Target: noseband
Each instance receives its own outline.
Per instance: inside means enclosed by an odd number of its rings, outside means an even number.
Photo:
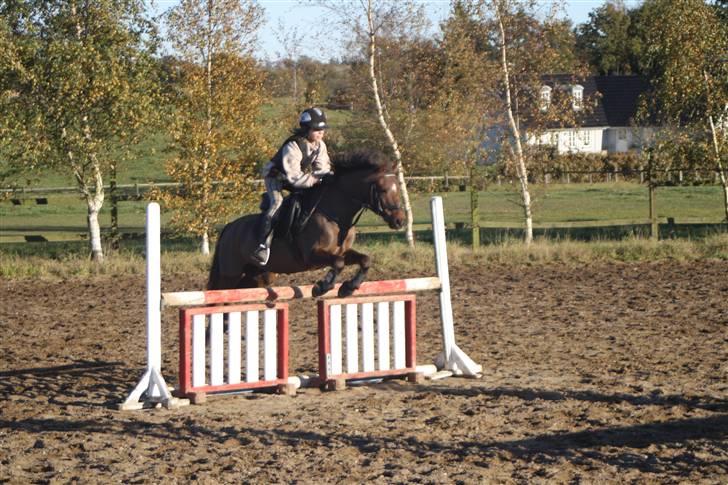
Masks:
[[[379,196],[387,192],[378,189],[377,185],[374,182],[370,185],[369,200],[363,203],[363,207],[368,208],[378,215],[384,217],[385,215],[385,211],[394,211],[401,210],[400,204],[394,205],[382,203],[382,198]],[[387,174],[384,176],[396,176],[393,174]]]

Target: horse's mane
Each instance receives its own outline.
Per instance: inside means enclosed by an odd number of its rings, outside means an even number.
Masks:
[[[371,149],[357,149],[350,152],[339,153],[335,155],[331,161],[336,173],[339,174],[356,170],[369,169],[373,171],[388,171],[390,163],[383,153],[377,150]]]

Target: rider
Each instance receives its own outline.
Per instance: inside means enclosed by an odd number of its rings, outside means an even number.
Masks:
[[[328,126],[325,114],[320,108],[312,107],[302,112],[299,119],[300,127],[294,130],[293,135],[287,139],[263,169],[264,181],[270,205],[263,217],[258,238],[259,244],[252,257],[262,266],[268,262],[273,234],[273,224],[274,218],[283,201],[282,188],[290,191],[307,189],[322,181],[331,171],[331,165],[326,145],[323,140],[325,130]]]

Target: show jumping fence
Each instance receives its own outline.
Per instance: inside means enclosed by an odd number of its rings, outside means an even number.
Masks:
[[[204,400],[207,392],[276,388],[291,394],[302,379],[288,376],[288,309],[286,300],[312,298],[313,285],[224,290],[161,293],[159,204],[149,203],[147,211],[147,370],[120,408],[125,410],[160,404],[171,407]],[[334,389],[342,388],[346,380],[396,376],[406,376],[416,380],[416,317],[414,291],[439,290],[443,351],[434,359],[441,376],[452,375],[478,376],[483,368],[474,362],[456,345],[451,303],[442,198],[432,196],[431,205],[437,277],[364,282],[351,298],[336,298],[340,284],[318,300],[319,332],[319,375],[309,382]],[[180,307],[180,361],[179,389],[174,398],[162,375],[161,362],[161,311],[163,307]],[[263,374],[260,376],[259,313],[263,312]],[[243,314],[245,318],[245,339],[242,332]],[[223,329],[226,322],[228,326],[227,338]]]

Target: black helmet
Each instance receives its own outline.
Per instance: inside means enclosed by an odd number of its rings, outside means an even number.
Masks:
[[[300,116],[299,123],[302,128],[306,128],[314,131],[327,129],[328,127],[326,117],[322,110],[318,108],[309,108],[302,112]]]

